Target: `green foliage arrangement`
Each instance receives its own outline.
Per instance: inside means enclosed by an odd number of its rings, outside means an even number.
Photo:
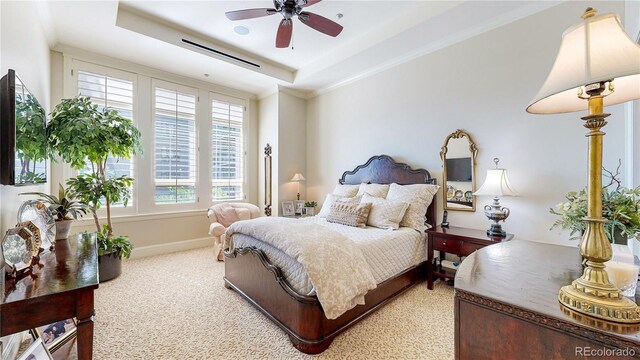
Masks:
[[[307,207],[311,207],[315,208],[317,206],[317,202],[315,201],[308,201],[306,202],[305,202],[304,206]]]
[[[608,220],[605,224],[605,231],[610,241],[613,242],[616,230],[628,238],[635,238],[640,239],[640,186],[634,189],[622,187],[621,182],[617,177],[620,173],[613,174],[605,169],[605,173],[609,175],[611,181],[607,186],[603,187],[602,202],[603,216]],[[551,230],[557,227],[571,230],[571,240],[579,239],[586,228],[584,219],[587,215],[587,190],[583,189],[578,192],[573,191],[566,194],[566,202],[561,203],[550,209],[550,213],[561,217],[552,224]],[[613,184],[617,184],[615,190],[608,190]]]
[[[130,197],[130,187],[135,179],[126,176],[108,177],[107,160],[109,156],[125,159],[142,152],[140,141],[141,134],[130,119],[121,116],[116,110],[107,108],[101,110],[87,97],[79,96],[72,99],[65,99],[53,109],[47,129],[48,144],[51,151],[51,156],[58,156],[78,171],[90,165],[91,171],[68,180],[67,184],[82,202],[88,205],[93,217],[98,237],[98,244],[103,253],[113,252],[122,250],[121,242],[129,240],[123,236],[114,236],[111,218],[111,205],[121,201],[126,206]],[[101,225],[97,212],[104,205],[106,212],[106,224]],[[121,256],[128,257],[130,253],[130,251],[120,252]]]
[[[20,194],[22,195],[31,195],[40,196],[37,200],[47,204],[49,209],[58,221],[77,219],[87,213],[88,209],[87,205],[83,202],[76,199],[76,194],[69,189],[65,189],[60,183],[59,188],[58,197],[39,192],[30,192]]]

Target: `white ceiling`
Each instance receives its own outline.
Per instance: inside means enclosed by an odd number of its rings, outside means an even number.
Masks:
[[[324,35],[295,20],[292,43],[294,48],[275,49],[275,36],[281,15],[232,22],[223,15],[227,11],[249,8],[272,7],[272,0],[256,1],[123,1],[123,7],[146,15],[150,20],[162,25],[185,29],[203,39],[265,61],[293,74],[293,82],[281,80],[117,26],[118,1],[93,1],[79,2],[63,1],[47,2],[41,15],[49,28],[50,41],[58,48],[73,47],[195,78],[220,84],[256,94],[262,94],[280,85],[306,92],[320,91],[413,58],[558,4],[560,2],[520,1],[350,1],[325,0],[306,9],[333,20],[344,26],[343,32],[336,38]],[[252,31],[246,36],[237,35],[232,28],[237,25],[245,25]],[[337,12],[344,15],[340,20],[336,16]],[[205,79],[204,73],[212,75]]]

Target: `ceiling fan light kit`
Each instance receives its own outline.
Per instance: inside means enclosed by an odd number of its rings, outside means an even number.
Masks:
[[[274,8],[262,8],[238,10],[226,12],[227,18],[233,21],[250,19],[255,18],[273,15],[277,13],[281,14],[283,17],[278,28],[276,39],[276,48],[287,48],[291,41],[293,26],[293,18],[296,17],[304,24],[318,31],[330,36],[335,37],[339,35],[343,29],[341,25],[329,19],[314,13],[303,11],[304,8],[316,4],[322,0],[273,0]]]

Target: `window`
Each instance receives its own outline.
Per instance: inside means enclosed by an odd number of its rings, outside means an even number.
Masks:
[[[98,105],[99,109],[110,108],[116,110],[122,116],[134,120],[133,112],[134,98],[133,82],[131,81],[83,70],[79,70],[77,76],[77,84],[78,94],[91,98],[92,103]],[[110,157],[107,160],[107,176],[112,177],[127,176],[134,177],[134,163],[132,159],[125,159]],[[89,162],[84,170],[80,170],[81,173],[92,172]],[[133,195],[129,202],[129,204],[133,204]],[[118,206],[123,206],[122,202],[113,205]]]
[[[154,125],[154,144],[155,204],[187,204],[196,202],[197,150],[196,135],[196,97],[194,88],[185,91],[181,91],[172,86],[155,86]]]
[[[212,191],[212,200],[216,201],[227,200],[244,200],[243,185],[244,164],[243,133],[243,122],[244,106],[214,99],[212,103],[211,159]]]

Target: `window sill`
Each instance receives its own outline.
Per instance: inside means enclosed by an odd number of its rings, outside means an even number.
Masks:
[[[153,221],[162,219],[191,217],[200,216],[206,217],[207,213],[207,209],[200,209],[196,210],[178,211],[144,214],[128,215],[120,215],[111,217],[113,223],[121,223],[136,222]],[[95,219],[89,214],[84,216],[82,220],[77,220],[78,224],[81,225],[93,224]],[[104,216],[98,216],[101,222],[107,218]]]

